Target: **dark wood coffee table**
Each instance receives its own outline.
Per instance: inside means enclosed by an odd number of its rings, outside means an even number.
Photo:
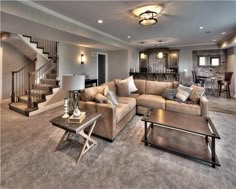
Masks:
[[[66,141],[79,143],[77,141],[70,138],[71,135],[76,134],[74,135],[79,135],[83,137],[85,139],[78,157],[76,159],[76,164],[84,154],[91,148],[96,144],[97,144],[96,141],[91,138],[91,135],[98,119],[100,118],[101,114],[99,113],[95,113],[87,112],[86,114],[86,118],[81,122],[83,123],[68,123],[68,118],[66,119],[62,118],[62,116],[59,116],[49,121],[53,124],[52,125],[60,128],[65,130],[65,131],[56,148],[56,152],[58,150],[62,143],[63,143]],[[90,127],[88,133],[84,132],[86,128],[87,128]]]
[[[145,145],[155,147],[188,157],[203,161],[211,164],[214,169],[216,165],[221,166],[215,152],[215,139],[220,139],[220,137],[212,122],[210,118],[205,118],[200,116],[196,116],[187,114],[170,111],[159,109],[152,109],[143,117],[145,132],[144,137],[144,141]]]

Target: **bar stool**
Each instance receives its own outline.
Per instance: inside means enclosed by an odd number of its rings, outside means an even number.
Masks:
[[[227,98],[231,98],[230,90],[230,86],[233,73],[234,72],[225,72],[225,76],[224,80],[218,80],[218,97],[221,96],[222,88],[223,85],[225,87],[226,95],[227,93]]]

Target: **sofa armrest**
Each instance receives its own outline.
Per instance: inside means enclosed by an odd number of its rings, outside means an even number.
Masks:
[[[100,136],[104,137],[108,139],[113,140],[114,137],[113,137],[116,124],[116,107],[109,104],[98,103],[90,101],[80,101],[79,104],[80,109],[89,112],[97,112],[101,113],[101,117],[98,121],[94,129],[94,133]]]
[[[209,115],[209,110],[208,106],[209,102],[207,98],[203,96],[201,97],[200,98],[200,103],[201,111],[201,115],[204,117],[208,117]]]

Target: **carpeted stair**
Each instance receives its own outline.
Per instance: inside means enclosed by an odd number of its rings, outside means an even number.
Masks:
[[[21,96],[18,97],[18,102],[16,102],[9,104],[9,107],[10,109],[27,116],[29,116],[29,113],[33,111],[38,110],[38,104],[46,101],[46,96],[49,95],[53,94],[53,88],[58,88],[59,86],[59,82],[57,79],[56,69],[50,69],[46,75],[46,78],[44,79],[40,79],[40,83],[38,84],[33,84],[31,91],[32,106],[31,108],[28,108],[29,97],[28,94],[29,91],[27,90],[25,91],[25,95]]]

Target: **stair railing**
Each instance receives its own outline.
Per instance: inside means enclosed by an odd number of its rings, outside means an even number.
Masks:
[[[43,89],[38,86],[38,88],[34,87],[38,84],[40,84],[40,80],[45,79],[50,70],[56,67],[56,64],[55,64],[53,59],[47,63],[42,66],[35,71],[29,73],[28,78],[29,76],[28,83],[28,108],[32,108],[34,103],[39,101],[42,100],[43,96],[43,94],[44,96],[46,91],[42,90]],[[43,85],[44,84],[40,85],[43,86]],[[33,88],[33,93],[32,91]],[[44,85],[46,85],[45,83]]]
[[[33,63],[29,63],[20,69],[16,71],[12,71],[12,81],[11,98],[11,102],[17,102],[19,101],[19,97],[25,95],[25,93],[28,87],[27,84],[28,77],[28,73],[33,71],[35,68],[35,64]]]
[[[57,42],[49,40],[37,38],[38,37],[31,37],[31,42],[37,43],[37,47],[43,49],[44,54],[45,53],[48,53],[49,57],[52,58],[56,56],[57,54]]]

